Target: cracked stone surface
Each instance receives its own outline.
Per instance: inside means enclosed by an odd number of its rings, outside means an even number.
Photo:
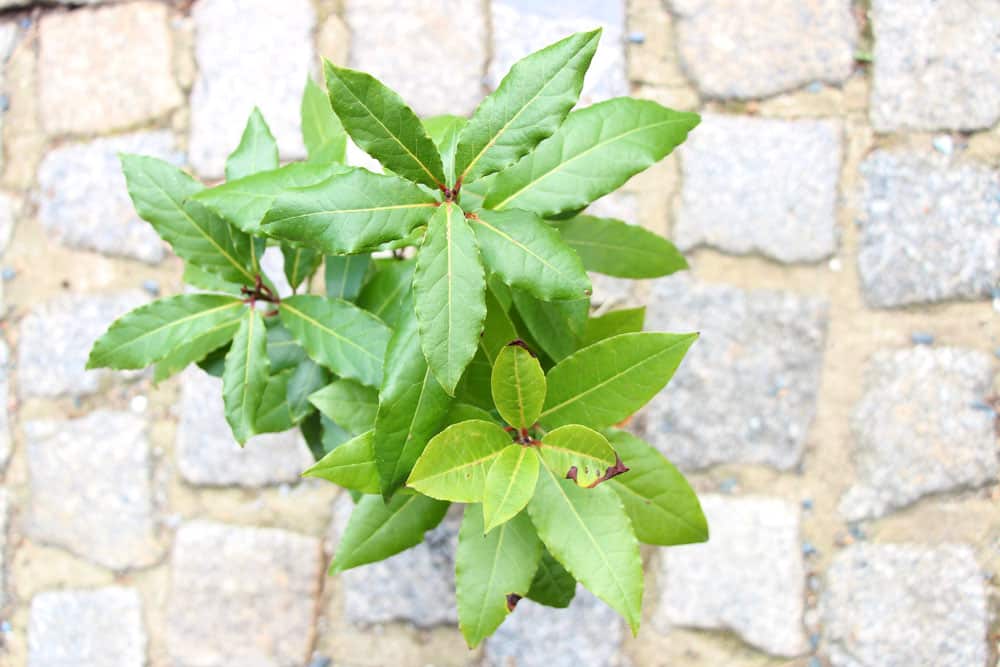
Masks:
[[[782,262],[815,262],[834,254],[837,246],[836,207],[842,148],[842,131],[838,124],[830,121],[796,120],[790,121],[705,114],[701,123],[685,144],[682,153],[683,186],[680,207],[674,229],[674,240],[683,251],[706,244],[731,254],[759,253]]]
[[[911,504],[927,495],[976,487],[996,481],[1000,468],[993,412],[982,407],[991,390],[996,369],[990,355],[973,350],[918,346],[910,349],[878,351],[871,359],[865,373],[865,391],[852,416],[857,483],[846,493],[840,504],[840,511],[849,521],[879,517]]]
[[[871,122],[876,131],[889,132],[908,129],[921,130],[951,129],[970,130],[990,128],[1000,119],[1000,77],[995,76],[1000,67],[1000,5],[992,0],[964,0],[960,2],[938,2],[934,0],[911,0],[901,3],[890,0],[873,0],[870,13],[876,37],[873,64],[873,83],[870,111]]]
[[[965,545],[949,544],[939,546],[858,544],[847,548],[835,557],[827,573],[827,583],[821,606],[823,610],[825,649],[832,667],[911,667],[917,665],[933,665],[937,667],[986,667],[988,654],[987,639],[989,617],[985,579],[971,548]]]
[[[956,299],[964,300],[986,298],[1000,285],[1000,173],[977,165],[952,162],[944,156],[906,152],[876,151],[860,166],[863,177],[861,231],[858,265],[865,298],[871,306],[883,308]]]
[[[192,9],[196,33],[195,53],[199,73],[191,93],[189,161],[200,175],[216,177],[223,176],[225,159],[238,145],[247,119],[255,105],[259,107],[277,141],[282,159],[298,159],[306,156],[300,132],[300,104],[306,76],[317,67],[313,41],[316,17],[310,0],[285,0],[279,3],[268,0],[199,0]]]
[[[109,587],[91,590],[73,590],[38,593],[31,602],[28,630],[28,667],[143,667],[146,663],[147,636],[143,624],[141,600],[137,592],[131,588]]]
[[[196,367],[191,367],[181,373],[180,415],[177,431],[177,467],[182,477],[191,484],[214,486],[235,485],[249,487],[256,487],[286,482],[292,483],[300,480],[300,473],[314,462],[308,449],[296,430],[253,436],[242,448],[237,444],[225,419],[221,391],[221,380],[205,373]]]
[[[424,542],[388,559],[346,571],[338,575],[344,598],[344,616],[357,626],[404,621],[421,628],[457,624],[454,576],[454,556],[462,514],[452,512],[434,529],[427,533]],[[355,505],[347,494],[341,494],[335,504],[330,533],[330,542],[335,551]]]
[[[307,663],[314,632],[313,626],[323,567],[320,539],[278,529],[242,527],[204,521],[191,521],[183,524],[176,534],[171,561],[171,586],[168,605],[166,640],[167,652],[175,665],[206,667],[231,667],[235,665],[251,665],[255,667],[297,667]]]
[[[838,84],[846,80],[854,70],[854,52],[858,37],[850,0],[670,0],[669,4],[677,18],[678,48],[683,66],[702,94],[712,98],[759,98],[795,89],[814,81]]]
[[[109,294],[66,294],[36,306],[25,316],[20,325],[20,341],[45,341],[44,345],[18,345],[18,389],[22,397],[40,397],[81,396],[95,393],[103,379],[135,376],[105,369],[86,370],[85,367],[91,345],[116,318],[146,302],[149,297],[137,290]]]
[[[42,224],[54,238],[71,247],[136,259],[152,264],[160,262],[165,254],[165,245],[150,224],[139,218],[129,197],[119,161],[119,153],[132,153],[160,158],[178,166],[184,163],[183,154],[177,150],[173,133],[164,130],[94,140],[90,142],[65,145],[50,151],[41,163],[38,174],[38,216]]]
[[[784,500],[760,497],[735,498],[704,494],[700,499],[712,532],[710,542],[661,550],[658,575],[661,591],[659,607],[654,611],[654,622],[665,630],[673,625],[707,629],[731,630],[748,643],[774,655],[795,656],[808,650],[803,623],[805,591],[805,572],[800,544],[800,515],[796,506]]]
[[[38,62],[40,80],[39,105],[43,125],[50,133],[90,134],[133,126],[164,116],[184,101],[173,74],[173,52],[166,5],[156,2],[135,2],[69,12],[46,12],[40,20]]]
[[[723,463],[759,463],[785,471],[798,465],[816,408],[829,308],[824,300],[783,291],[745,290],[730,286],[701,283],[682,274],[654,281],[647,309],[646,328],[653,331],[702,332],[668,386],[641,414],[645,436],[678,466],[689,471]]]
[[[471,115],[483,95],[482,78],[487,56],[487,36],[484,3],[459,0],[439,0],[431,4],[418,0],[346,0],[344,17],[352,36],[349,61],[351,67],[369,72],[401,95],[420,117],[444,114]]]

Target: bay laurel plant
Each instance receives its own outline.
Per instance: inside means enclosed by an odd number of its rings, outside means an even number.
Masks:
[[[299,428],[318,461],[302,474],[331,481],[350,491],[356,503],[332,562],[332,573],[378,561],[419,544],[455,504],[462,505],[455,574],[460,628],[471,647],[492,633],[524,596],[550,607],[567,607],[579,582],[620,613],[637,632],[644,588],[640,543],[669,546],[706,540],[708,531],[698,500],[683,476],[655,449],[619,427],[668,383],[697,334],[643,332],[643,308],[591,314],[589,271],[627,279],[654,278],[687,268],[673,244],[641,227],[581,212],[671,152],[699,122],[698,116],[625,96],[574,110],[601,33],[576,33],[519,61],[468,120],[450,115],[420,120],[396,93],[368,74],[324,63],[326,90],[307,80],[300,113],[308,160],[281,165],[275,140],[257,109],[225,166],[225,182],[210,188],[163,160],[135,155],[120,156],[134,207],[185,262],[184,279],[193,289],[140,307],[116,320],[92,348],[87,367],[135,369],[153,365],[155,381],[163,380],[193,363],[221,378],[225,416],[239,444],[256,434]],[[289,296],[260,267],[265,246],[280,247]],[[383,165],[384,174],[345,165],[347,137]]]

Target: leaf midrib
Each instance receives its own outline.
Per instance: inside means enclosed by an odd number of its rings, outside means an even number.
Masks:
[[[384,206],[360,208],[348,209],[329,209],[277,218],[269,219],[263,224],[268,225],[287,222],[320,215],[343,215],[363,213],[371,213],[380,211],[410,208],[437,207],[439,204],[435,202],[424,202],[426,203],[404,204],[388,205]]]
[[[520,242],[498,228],[486,222],[483,218],[473,218],[473,224],[479,224],[505,239],[513,245],[519,248],[540,262],[546,267],[561,276],[566,276],[565,272],[554,266],[543,257],[534,252],[531,248]]]

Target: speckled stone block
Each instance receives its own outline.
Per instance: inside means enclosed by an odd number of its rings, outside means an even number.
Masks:
[[[171,586],[167,611],[166,648],[173,665],[204,667],[232,667],[237,664],[258,667],[296,667],[307,663],[314,635],[314,623],[323,565],[320,540],[279,529],[242,527],[203,521],[183,523],[176,535],[171,561]]]
[[[871,123],[878,132],[889,132],[907,129],[924,130],[948,129],[975,130],[992,127],[1000,117],[1000,4],[992,0],[967,0],[944,2],[933,0],[873,0],[870,14],[876,39],[873,62],[873,85],[870,110]]]
[[[653,620],[664,630],[673,625],[734,632],[745,641],[771,654],[794,657],[805,652],[807,645],[803,624],[805,589],[805,573],[800,543],[800,521],[798,508],[787,501],[760,497],[733,498],[705,494],[700,500],[711,530],[711,539],[707,543],[675,547],[661,551],[659,576],[661,599]]]
[[[970,547],[953,544],[936,546],[859,544],[846,549],[835,557],[827,573],[827,587],[822,602],[825,648],[831,667],[913,667],[917,665],[940,667],[986,667],[989,652],[987,642],[989,617],[985,579]]]
[[[38,175],[38,217],[44,227],[55,239],[71,247],[131,258],[154,264],[163,259],[165,246],[150,224],[139,218],[129,197],[119,159],[119,153],[132,153],[160,158],[179,166],[184,162],[183,154],[176,150],[174,136],[168,131],[154,131],[96,140],[86,143],[64,145],[49,152],[40,165]]]
[[[852,416],[857,483],[843,496],[839,510],[850,520],[878,517],[911,504],[926,495],[976,487],[996,481],[1000,466],[993,414],[984,403],[993,385],[995,366],[989,354],[972,350],[919,346],[909,349],[879,351],[870,361],[865,373],[865,391]]]
[[[626,667],[630,663],[621,651],[626,632],[621,618],[609,606],[578,585],[576,596],[567,609],[557,609],[543,606],[526,599],[520,600],[515,610],[485,643],[485,666],[490,667],[605,667]]]
[[[125,377],[129,375],[104,369],[86,370],[85,367],[91,345],[116,318],[146,302],[148,298],[139,290],[104,295],[82,294],[66,294],[36,306],[21,320],[18,353],[18,389],[22,397],[44,397],[75,396],[93,394],[98,390],[101,380],[110,376]]]
[[[296,430],[254,436],[241,448],[235,440],[225,419],[221,390],[221,380],[208,375],[196,367],[190,367],[181,374],[180,414],[177,432],[177,467],[184,480],[195,485],[217,486],[234,485],[252,487],[295,482],[300,479],[300,473],[315,461]]]
[[[581,106],[629,93],[624,37],[625,23],[625,7],[623,2],[602,0],[534,2],[530,0],[495,0],[491,3],[492,57],[487,76],[489,87],[496,88],[511,66],[520,59],[575,32],[593,30],[599,27],[603,30],[599,46],[587,74],[580,100]]]
[[[277,141],[282,159],[302,158],[306,154],[300,131],[300,104],[306,76],[317,67],[313,44],[316,16],[310,0],[198,0],[192,11],[196,33],[195,54],[199,73],[191,94],[189,158],[196,171],[204,176],[218,177],[223,175],[225,159],[237,146],[248,117],[255,105],[259,107]]]
[[[682,149],[683,190],[673,237],[681,249],[688,250],[700,245],[708,245],[733,254],[759,253],[782,262],[815,262],[834,254],[837,244],[836,213],[837,195],[842,149],[842,132],[837,122],[801,120],[788,121],[707,114]]]
[[[36,595],[31,602],[28,630],[28,654],[27,667],[143,667],[146,663],[147,636],[143,625],[141,600],[135,589],[120,587],[109,587],[91,590],[75,590],[44,592]]]
[[[615,308],[637,305],[633,289],[637,281],[590,272],[593,291],[591,302],[593,307]],[[586,213],[592,216],[614,218],[632,224],[638,224],[639,218],[638,196],[634,192],[616,191],[597,200],[588,207]]]
[[[355,625],[367,625],[403,621],[422,628],[457,624],[454,575],[454,556],[462,513],[451,512],[436,529],[426,532],[424,542],[385,560],[348,570],[338,575],[344,599],[344,617]],[[330,533],[330,543],[335,551],[355,505],[347,494],[341,494],[335,504]]]
[[[482,79],[487,57],[487,36],[484,3],[459,0],[346,0],[344,17],[351,33],[350,58],[351,67],[369,72],[400,94],[419,116],[446,114],[470,115],[483,96]]]
[[[861,232],[858,265],[865,298],[873,307],[891,307],[948,300],[986,299],[1000,284],[1000,172],[970,163],[951,162],[946,156],[905,152],[876,151],[861,165],[863,212],[859,223]]]
[[[836,84],[843,82],[852,74],[854,51],[858,35],[849,0],[670,0],[669,4],[677,17],[678,47],[683,67],[703,95],[713,98],[760,98],[795,89],[814,81]]]
[[[183,98],[173,74],[173,52],[166,5],[156,2],[134,2],[69,12],[49,12],[42,15],[39,26],[38,66],[40,79],[39,102],[42,123],[47,131],[54,134],[89,134],[131,127],[163,116],[183,103]]]
[[[668,386],[641,412],[644,435],[674,463],[687,471],[725,463],[759,463],[787,471],[799,463],[816,406],[828,316],[826,301],[782,291],[748,291],[730,286],[699,283],[683,273],[654,282],[647,309],[646,328],[653,331],[702,332]]]

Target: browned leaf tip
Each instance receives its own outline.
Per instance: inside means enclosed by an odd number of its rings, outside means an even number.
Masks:
[[[516,339],[506,344],[508,346],[519,347],[527,351],[532,357],[536,357],[535,353],[531,349],[524,340],[520,339]]]
[[[522,598],[522,596],[515,593],[511,593],[506,596],[506,603],[508,612],[513,612],[515,609],[518,603]]]

